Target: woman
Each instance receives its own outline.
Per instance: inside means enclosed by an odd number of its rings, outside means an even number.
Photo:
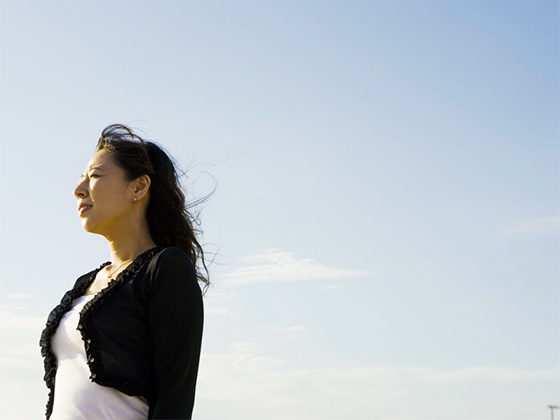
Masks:
[[[49,420],[137,419],[191,419],[202,337],[203,309],[201,293],[197,280],[208,286],[209,281],[197,267],[203,266],[207,275],[202,248],[196,238],[174,165],[166,153],[154,143],[143,140],[124,125],[111,125],[103,131],[96,150],[74,192],[77,199],[79,216],[86,231],[102,235],[107,239],[111,252],[111,261],[80,277],[49,316],[40,341],[45,367],[45,381],[50,390],[46,415]]]

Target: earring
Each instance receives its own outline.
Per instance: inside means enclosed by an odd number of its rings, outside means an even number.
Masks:
[[[137,202],[137,197],[134,197],[134,202]]]

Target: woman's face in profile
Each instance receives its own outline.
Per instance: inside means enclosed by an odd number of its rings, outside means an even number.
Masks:
[[[83,228],[88,232],[106,235],[112,231],[124,220],[129,216],[131,207],[133,203],[133,196],[130,184],[126,179],[124,170],[116,164],[113,157],[104,149],[94,154],[73,193],[78,200],[78,209]]]

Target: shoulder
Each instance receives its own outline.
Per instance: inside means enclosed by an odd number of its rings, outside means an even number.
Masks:
[[[194,266],[188,254],[180,248],[174,246],[170,246],[157,251],[153,256],[149,264],[148,270],[155,274],[163,272],[170,274],[173,273],[188,275],[194,274],[196,278]]]
[[[154,254],[151,263],[155,262],[159,264],[164,264],[177,263],[188,264],[192,265],[192,262],[189,256],[185,251],[178,247],[171,246],[163,248]]]
[[[159,302],[180,301],[196,299],[202,294],[198,283],[196,269],[187,253],[178,247],[168,247],[156,252],[150,262],[147,270],[146,281],[150,291],[150,299],[153,305]]]

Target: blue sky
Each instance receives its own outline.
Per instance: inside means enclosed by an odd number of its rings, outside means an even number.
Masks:
[[[0,405],[8,419],[37,419],[43,414],[46,395],[37,340],[48,313],[78,276],[110,258],[105,241],[82,231],[71,191],[92,154],[102,128],[112,123],[128,123],[167,148],[189,175],[185,183],[191,201],[216,189],[199,214],[209,255],[217,254],[210,268],[214,287],[206,294],[206,323],[195,416],[200,419],[549,419],[548,404],[560,404],[559,231],[559,4],[552,1],[189,2],[159,1],[4,1],[0,3],[0,311]]]

